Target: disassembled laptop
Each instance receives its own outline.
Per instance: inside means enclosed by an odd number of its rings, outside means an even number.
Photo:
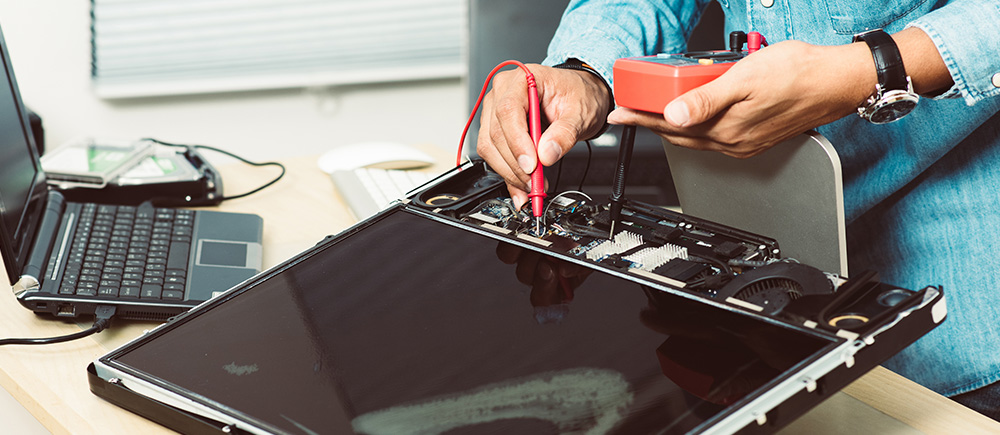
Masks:
[[[610,223],[608,204],[591,198],[582,192],[569,191],[553,196],[546,206],[540,233],[529,210],[516,211],[504,188],[503,180],[479,161],[456,170],[454,175],[411,196],[406,202],[464,223],[535,244],[545,250],[611,271],[633,275],[702,297],[706,300],[847,336],[869,333],[880,326],[903,305],[920,298],[917,293],[879,282],[875,272],[861,272],[850,279],[827,273],[789,258],[783,258],[776,240],[639,202],[627,201],[621,224],[611,239],[607,236]],[[929,293],[938,294],[940,290],[928,287]]]

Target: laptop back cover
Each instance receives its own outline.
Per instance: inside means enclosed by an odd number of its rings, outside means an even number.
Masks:
[[[772,237],[780,241],[783,257],[790,257],[830,273],[848,276],[846,250],[846,230],[840,159],[833,147],[821,134],[809,132],[780,143],[768,151],[747,159],[737,159],[719,153],[690,149],[663,143],[683,213]]]

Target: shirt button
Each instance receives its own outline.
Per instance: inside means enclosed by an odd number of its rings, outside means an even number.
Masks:
[[[1000,73],[995,73],[992,77],[991,81],[994,87],[1000,88]]]
[[[761,0],[761,4],[766,8],[770,8],[774,4],[774,0]]]

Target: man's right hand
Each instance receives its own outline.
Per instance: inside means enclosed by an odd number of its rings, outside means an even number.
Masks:
[[[538,162],[545,166],[551,166],[563,156],[578,140],[592,137],[604,126],[610,103],[607,88],[598,77],[585,71],[561,69],[532,64],[527,66],[535,77],[543,123],[549,121],[540,138],[537,155],[528,132],[527,117],[528,108],[527,85],[523,71],[519,69],[501,72],[494,76],[492,89],[484,99],[476,152],[506,181],[508,190],[516,208],[520,209],[527,201],[530,188],[530,175]]]

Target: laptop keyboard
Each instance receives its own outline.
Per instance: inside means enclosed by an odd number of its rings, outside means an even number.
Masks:
[[[183,301],[195,211],[155,208],[147,204],[136,207],[92,204],[82,204],[79,221],[71,245],[64,276],[59,288],[59,293],[108,298],[121,298]]]

